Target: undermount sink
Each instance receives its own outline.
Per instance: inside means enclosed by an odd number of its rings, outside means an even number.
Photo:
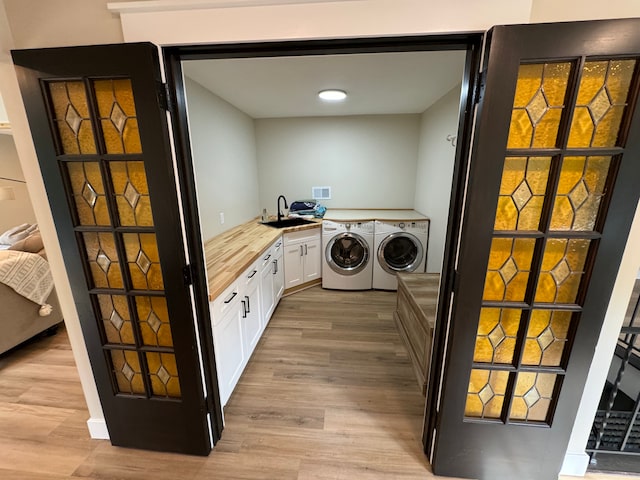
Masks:
[[[284,219],[267,222],[265,222],[262,224],[276,228],[284,228],[297,226],[311,224],[316,222],[302,218],[284,218]]]

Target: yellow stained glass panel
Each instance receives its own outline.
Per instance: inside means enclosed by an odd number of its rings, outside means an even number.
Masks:
[[[131,394],[144,394],[145,390],[138,354],[138,352],[126,350],[110,350],[109,352],[113,367],[113,372],[116,379],[118,393]]]
[[[133,289],[148,290],[163,290],[164,288],[159,256],[155,234],[151,233],[124,233],[123,237]]]
[[[113,154],[120,153],[125,153],[129,154],[142,152],[138,127],[138,121],[136,117],[136,111],[131,82],[129,79],[105,79],[93,81],[93,87],[95,92],[103,133],[103,138],[107,153]]]
[[[136,296],[135,299],[140,329],[142,336],[143,344],[150,346],[159,346],[172,347],[173,343],[172,338],[166,299],[162,297]]]
[[[561,362],[564,351],[567,344],[569,330],[573,313],[564,311],[544,310],[534,309],[532,312],[526,339],[522,363],[526,365],[557,366],[561,366]]]
[[[574,115],[571,126],[568,144],[569,148],[610,147],[617,145],[622,120],[627,104],[627,99],[636,63],[635,59],[616,59],[612,60],[589,61],[585,63],[582,73]]]
[[[522,230],[538,230],[548,180],[551,161],[550,157],[509,157],[505,159],[494,229],[499,231]]]
[[[95,289],[96,288],[106,288],[123,289],[123,280],[113,234],[102,232],[83,232],[83,236],[86,253]]]
[[[540,148],[556,146],[557,137],[564,104],[569,75],[571,68],[571,63],[554,63],[521,65],[519,69],[507,147],[510,148]]]
[[[146,355],[152,387],[153,394],[157,396],[177,398],[181,396],[180,386],[175,356],[174,354],[164,353],[148,352]]]
[[[73,194],[74,205],[78,216],[78,221],[79,225],[87,226],[98,225],[110,225],[110,220],[104,188],[100,171],[100,167],[98,162],[67,162],[65,165],[67,171]]]
[[[474,355],[474,362],[485,363],[504,364],[508,364],[512,363],[515,349],[516,338],[520,322],[522,310],[516,309],[482,308],[480,315]]]
[[[62,151],[60,153],[69,155],[86,154],[96,154],[96,146],[89,113],[87,97],[83,81],[54,81],[46,83],[53,108],[53,122],[56,127]]]
[[[583,157],[565,157],[563,161],[551,219],[550,230],[559,230],[589,231],[593,230],[599,213],[612,160],[610,156],[597,156]]]
[[[535,301],[545,303],[563,303],[572,304],[576,302],[591,241],[586,239],[547,239],[543,255],[541,271],[535,296]]]
[[[112,161],[109,165],[119,216],[120,225],[127,226],[154,226],[151,208],[148,186],[143,162],[139,161]]]
[[[104,330],[108,342],[114,344],[126,344],[131,345],[135,343],[132,327],[130,314],[126,296],[120,295],[97,295],[97,297],[101,313]]]
[[[495,370],[473,369],[471,372],[465,409],[465,416],[479,418],[491,418],[496,419],[500,418],[503,406],[506,389],[509,377],[509,372],[500,370]]]
[[[557,374],[529,372],[520,372],[517,377],[510,414],[510,420],[538,422],[546,422],[553,396],[553,392],[557,378]]]
[[[526,238],[493,238],[484,289],[483,300],[488,301],[520,301],[524,300],[535,244],[535,240]]]

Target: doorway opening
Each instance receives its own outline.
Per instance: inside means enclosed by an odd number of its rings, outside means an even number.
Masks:
[[[265,208],[270,214],[277,214],[276,199],[283,194],[291,200],[307,200],[318,186],[331,186],[332,199],[322,200],[329,209],[405,209],[419,212],[432,219],[425,271],[440,275],[440,298],[448,298],[454,281],[448,258],[456,249],[462,202],[482,34],[443,36],[291,42],[282,43],[173,47],[164,49],[170,92],[174,92],[177,115],[175,132],[188,233],[194,264],[204,267],[195,270],[198,307],[207,319],[210,315],[203,243],[237,226],[254,221]],[[436,320],[429,383],[426,393],[423,444],[428,452],[435,427],[435,406],[442,368],[446,326]],[[315,95],[325,87],[347,90],[348,101],[343,104],[321,104]],[[448,301],[438,307],[438,318],[448,319]],[[204,339],[212,339],[212,325],[203,325]]]

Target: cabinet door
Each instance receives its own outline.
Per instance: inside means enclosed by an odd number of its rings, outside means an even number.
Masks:
[[[294,287],[303,283],[304,253],[304,245],[300,243],[290,245],[286,245],[284,252],[284,257],[283,261],[284,265],[284,284],[287,289]]]
[[[284,281],[285,283],[284,275],[283,260],[283,256],[279,256],[274,260],[272,274],[273,274],[274,290],[274,308],[275,308],[284,291]]]
[[[261,282],[260,293],[262,314],[262,329],[264,329],[273,311],[275,303],[274,290],[274,276],[272,273],[272,263],[268,262],[263,268],[261,272]]]
[[[246,291],[243,295],[241,300],[242,326],[243,339],[245,355],[244,363],[246,364],[260,338],[262,330],[262,324],[260,312],[260,299],[258,286],[258,282],[252,282]]]
[[[226,404],[241,374],[245,361],[245,353],[243,344],[241,318],[242,316],[242,304],[237,300],[232,307],[227,311],[220,323],[214,326],[214,345],[217,357],[217,363],[220,391],[220,399],[223,406]]]
[[[317,279],[321,277],[321,243],[319,239],[308,242],[304,245],[304,273],[303,282],[308,282]]]

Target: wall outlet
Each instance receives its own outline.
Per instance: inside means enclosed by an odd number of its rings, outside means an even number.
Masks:
[[[225,221],[224,212],[220,212],[219,215],[219,220],[221,225],[225,223]]]

